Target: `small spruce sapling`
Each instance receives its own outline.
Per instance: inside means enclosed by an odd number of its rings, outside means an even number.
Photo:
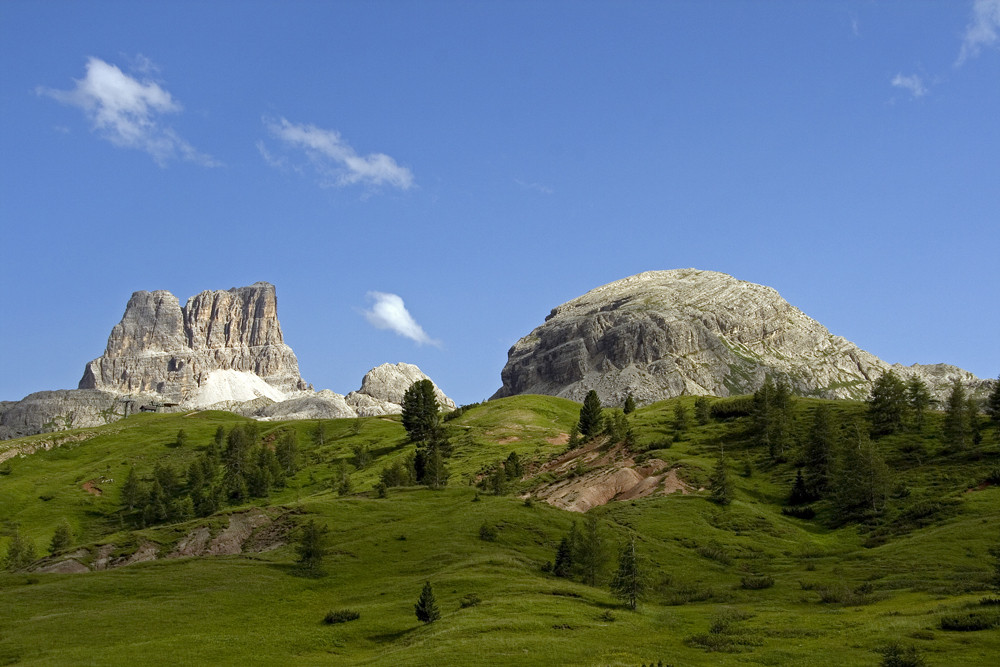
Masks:
[[[432,623],[440,618],[440,612],[436,602],[430,582],[426,581],[415,607],[415,612],[417,619],[424,623]]]

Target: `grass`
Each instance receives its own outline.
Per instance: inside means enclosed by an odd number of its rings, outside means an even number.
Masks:
[[[331,664],[513,664],[634,665],[656,663],[694,665],[782,665],[875,664],[887,645],[911,646],[930,664],[993,664],[1000,651],[996,606],[981,605],[991,572],[988,549],[1000,543],[1000,488],[977,483],[996,464],[1000,448],[991,432],[979,453],[945,453],[936,435],[941,415],[931,414],[924,434],[887,437],[879,442],[908,495],[894,499],[882,523],[831,527],[821,501],[813,521],[780,513],[794,474],[794,460],[774,466],[748,443],[742,418],[695,424],[675,439],[672,400],[641,408],[634,416],[638,447],[679,467],[687,480],[705,484],[720,442],[735,462],[753,461],[753,476],[734,475],[735,502],[723,509],[707,501],[707,492],[612,503],[594,510],[611,552],[633,533],[651,586],[636,612],[623,609],[606,590],[613,562],[596,588],[542,572],[578,515],[508,496],[478,495],[473,485],[477,472],[515,451],[525,462],[542,461],[566,450],[560,439],[575,424],[580,404],[550,397],[520,396],[476,406],[446,425],[454,445],[449,486],[442,490],[392,489],[384,500],[370,492],[382,467],[412,452],[398,419],[330,420],[322,446],[311,441],[316,422],[260,423],[264,439],[282,429],[297,430],[305,464],[289,486],[262,502],[301,521],[312,517],[331,527],[324,577],[300,576],[291,544],[258,554],[163,560],[85,574],[0,573],[0,664]],[[243,419],[222,411],[191,414],[142,415],[84,432],[94,437],[11,460],[0,478],[1,554],[15,524],[42,550],[63,517],[73,526],[78,544],[115,543],[123,552],[148,539],[167,548],[199,525],[224,526],[226,515],[133,531],[118,519],[118,488],[132,465],[145,476],[157,462],[186,467],[221,425],[228,430]],[[331,488],[336,465],[367,445],[374,458],[363,470],[350,467],[355,494],[340,498]],[[412,608],[425,581],[432,584],[443,617],[428,626],[417,621]],[[861,403],[830,403],[843,423],[862,414]],[[804,429],[816,399],[799,399],[798,428]],[[905,512],[928,500],[945,504],[914,519]],[[103,477],[116,483],[99,483],[104,495],[88,494],[81,485]],[[180,427],[190,436],[187,448],[170,447]],[[351,622],[324,623],[328,615],[349,613]],[[481,526],[495,530],[495,540],[481,540]]]

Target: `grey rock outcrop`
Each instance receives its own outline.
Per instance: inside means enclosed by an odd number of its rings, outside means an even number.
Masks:
[[[798,394],[832,398],[865,398],[873,381],[891,366],[829,330],[782,299],[773,288],[738,280],[726,274],[692,269],[645,272],[598,288],[553,309],[543,324],[512,346],[501,374],[503,385],[493,398],[529,393],[555,395],[580,401],[593,388],[605,403],[620,404],[629,392],[640,402],[647,403],[683,394],[724,396],[754,392],[769,374],[787,379]],[[942,397],[956,378],[975,391],[983,391],[987,383],[967,372],[947,364],[903,366],[890,367],[905,379],[914,374],[923,378],[936,396]]]
[[[344,396],[328,390],[293,398],[268,406],[259,412],[258,416],[269,419],[306,419],[383,416],[402,413],[403,394],[414,382],[430,378],[415,365],[403,363],[391,364],[385,363],[371,370],[364,376],[360,389]],[[435,385],[435,395],[444,410],[452,410],[457,405]]]
[[[257,376],[279,393],[271,399],[284,398],[279,394],[309,389],[300,376],[296,357],[284,340],[277,314],[275,287],[264,281],[248,287],[233,288],[227,291],[205,291],[189,299],[183,308],[171,293],[164,290],[135,292],[129,301],[121,321],[113,328],[103,355],[87,364],[79,389],[95,389],[117,394],[156,393],[166,402],[205,404],[222,400],[218,395],[203,397],[198,392],[208,382],[213,371],[235,371]]]
[[[32,393],[18,402],[6,402],[0,409],[0,439],[11,439],[45,432],[103,425],[123,417],[126,409],[136,410],[139,403],[153,400],[148,396],[136,396],[136,403],[127,407],[120,397],[113,393],[96,390],[56,390]]]

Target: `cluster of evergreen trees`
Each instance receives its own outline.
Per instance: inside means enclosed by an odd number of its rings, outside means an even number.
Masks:
[[[297,471],[299,458],[296,434],[291,430],[281,431],[271,447],[261,442],[258,423],[235,425],[228,434],[219,426],[211,443],[195,459],[183,473],[170,466],[158,463],[154,466],[150,479],[141,479],[133,467],[122,487],[121,496],[122,512],[137,524],[145,526],[168,521],[183,521],[199,516],[208,516],[220,510],[227,502],[240,503],[252,498],[266,498],[273,488],[281,488],[286,485],[288,477]],[[177,443],[183,446],[187,439],[180,431]]]
[[[439,404],[436,397],[433,382],[425,379],[413,383],[404,394],[402,405],[402,423],[411,442],[416,443],[416,451],[403,462],[398,462],[383,469],[380,476],[379,492],[382,496],[388,487],[422,484],[437,490],[446,486],[450,475],[446,463],[452,452],[452,448],[443,428]]]

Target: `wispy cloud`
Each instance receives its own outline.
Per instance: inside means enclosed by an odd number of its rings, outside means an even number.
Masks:
[[[292,123],[283,118],[277,121],[265,118],[264,122],[271,135],[281,140],[286,147],[304,151],[310,162],[318,173],[324,186],[343,186],[357,184],[365,184],[374,186],[387,185],[406,190],[414,185],[413,174],[408,168],[401,166],[390,156],[380,153],[373,153],[362,156],[343,140],[338,132],[321,128],[314,125]],[[284,165],[282,157],[273,155],[262,143],[258,143],[258,148],[266,161],[273,166]]]
[[[38,86],[36,92],[64,104],[82,109],[97,133],[117,146],[145,151],[162,167],[170,160],[177,158],[208,166],[220,166],[218,162],[209,156],[198,151],[169,127],[162,124],[159,119],[165,114],[181,112],[182,107],[168,92],[152,80],[140,80],[124,73],[121,69],[98,58],[90,57],[87,62],[85,76],[70,90],[59,90]],[[155,67],[145,57],[140,57],[143,72],[154,71]]]
[[[966,29],[958,58],[955,64],[960,66],[968,59],[978,55],[982,47],[996,46],[1000,40],[1000,0],[975,0],[973,7],[973,17]]]
[[[519,179],[514,179],[514,182],[520,187],[538,192],[542,194],[550,195],[554,193],[553,189],[547,186],[534,182],[526,182]]]
[[[401,297],[395,294],[372,291],[367,293],[367,298],[374,301],[372,308],[363,312],[368,322],[379,329],[387,329],[412,340],[419,344],[427,344],[440,347],[440,342],[429,337],[407,310]]]
[[[920,76],[914,75],[905,76],[901,73],[892,78],[891,85],[894,87],[901,88],[908,91],[913,98],[919,98],[927,94],[928,90],[924,84]]]

